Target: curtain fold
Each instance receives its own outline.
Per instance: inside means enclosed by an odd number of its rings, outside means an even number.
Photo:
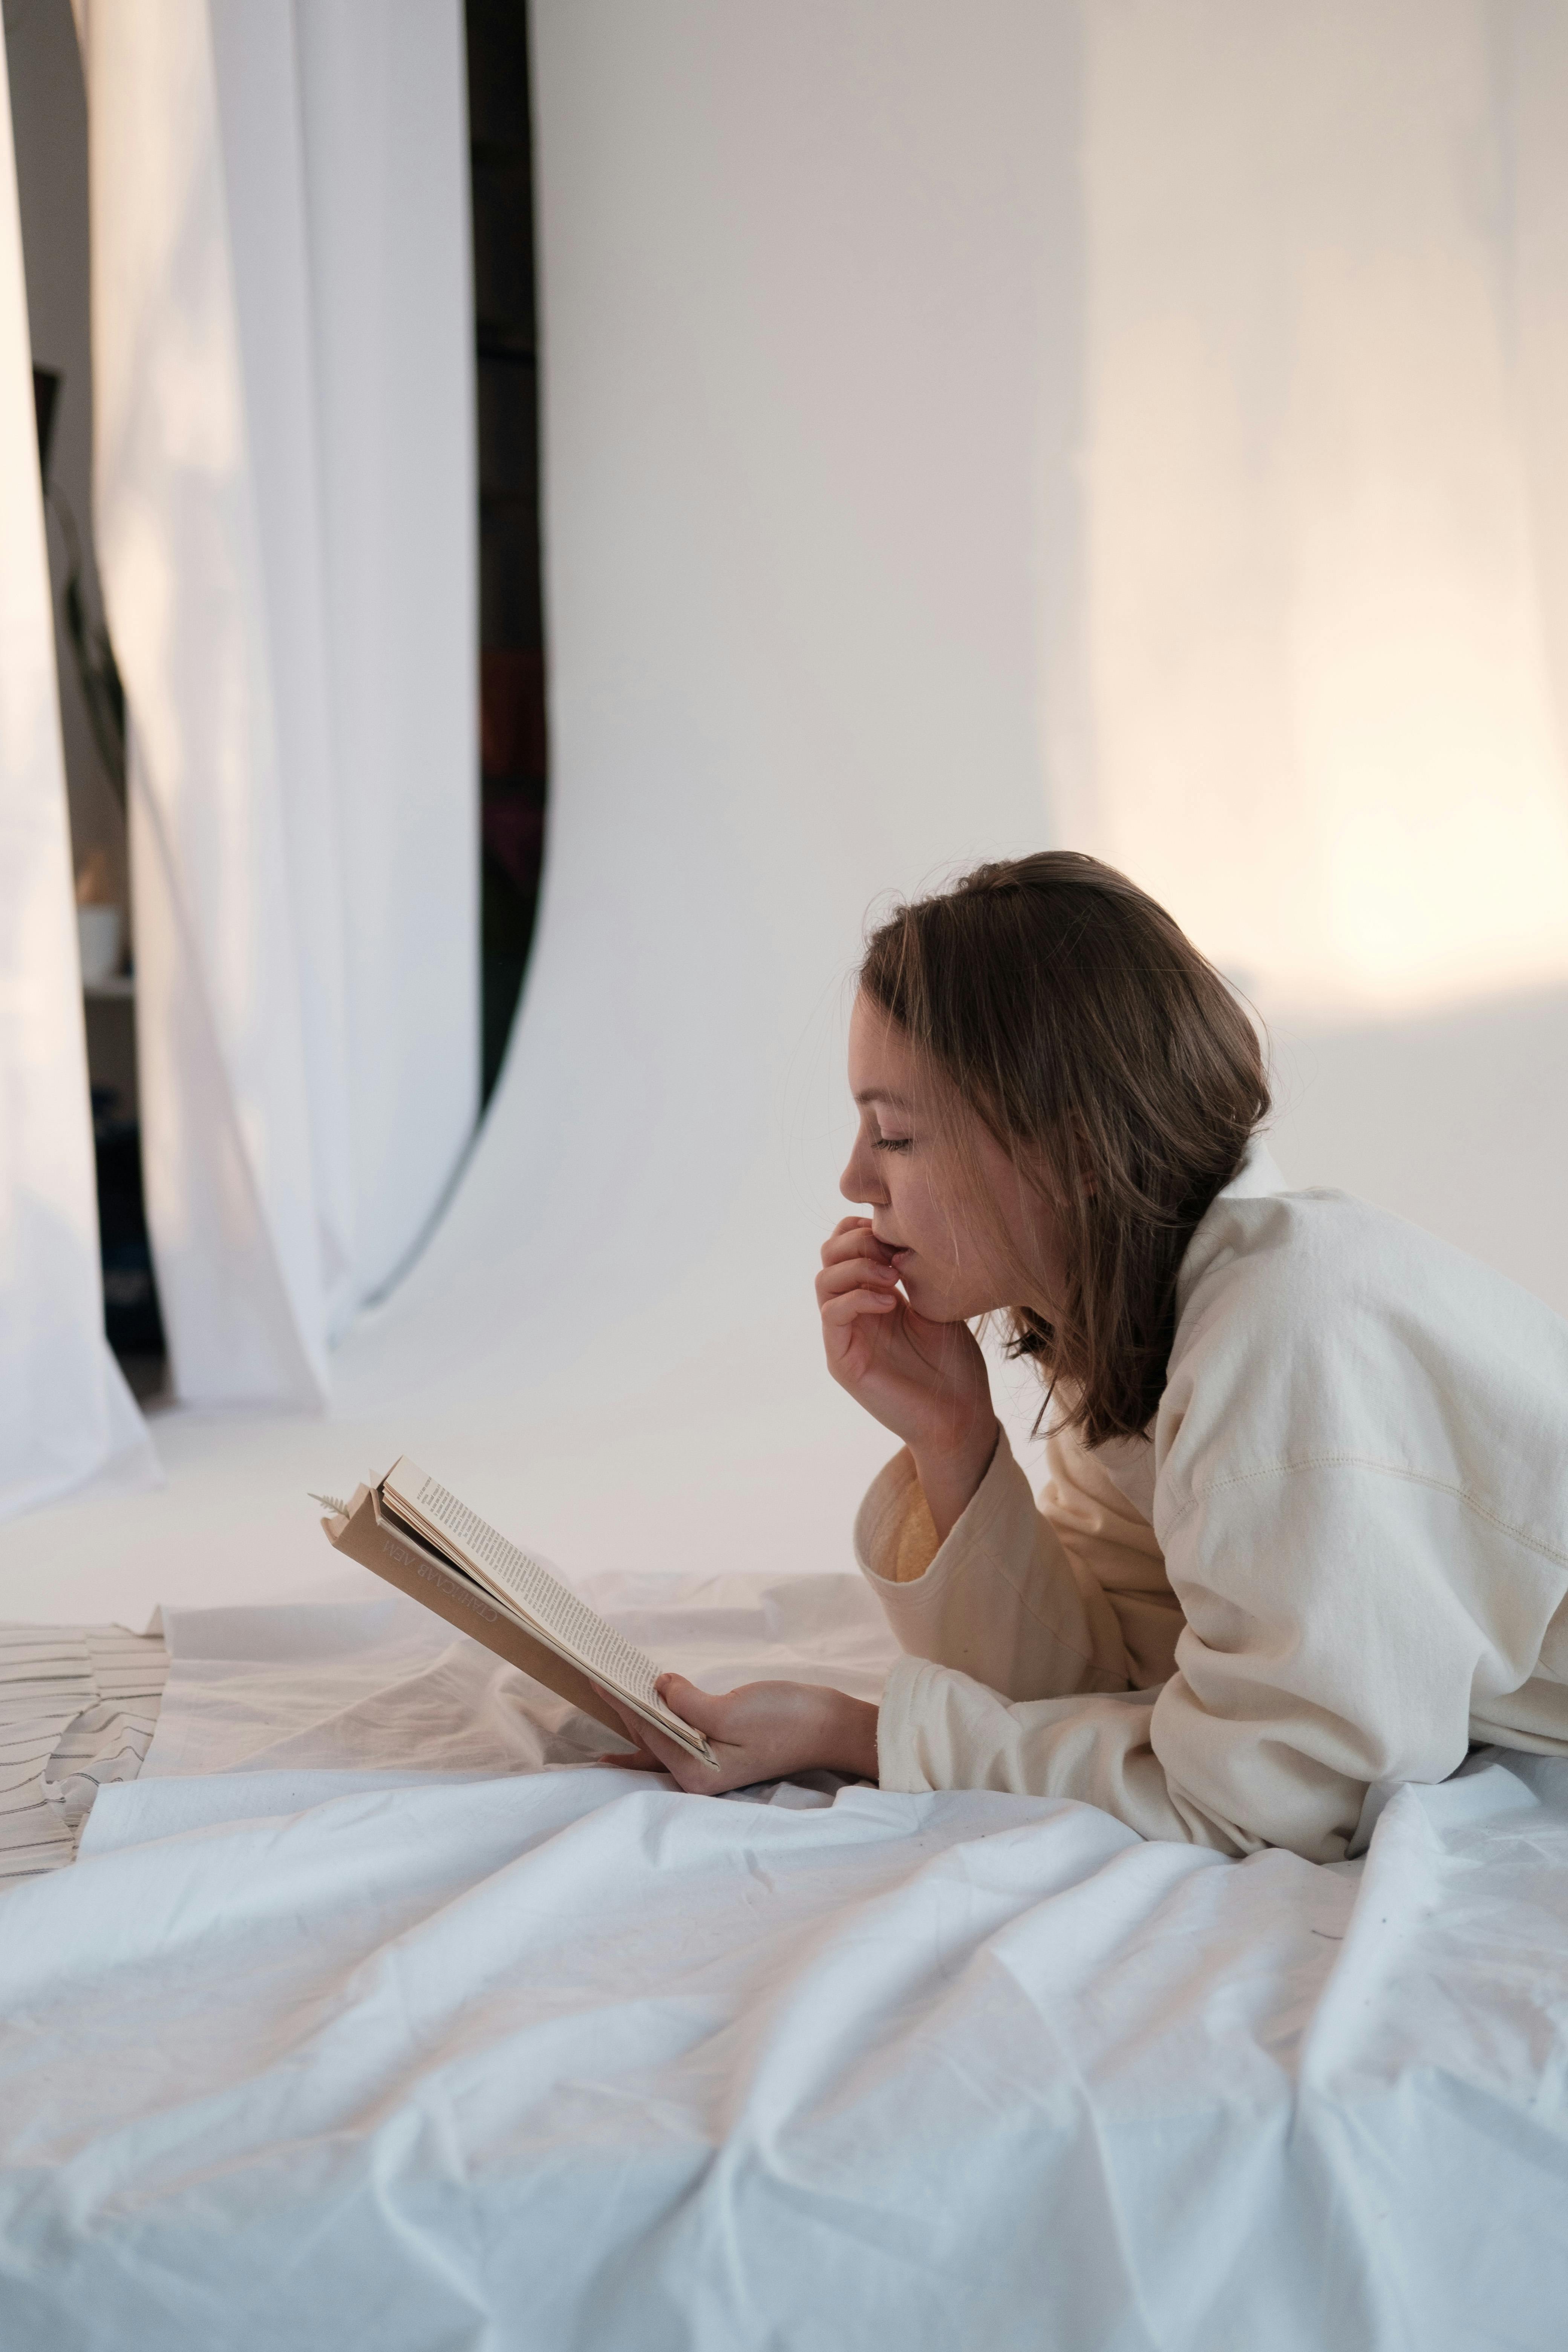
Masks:
[[[132,820],[144,1160],[149,1221],[177,1394],[189,1402],[320,1404],[329,1391],[331,1340],[416,1248],[470,1137],[478,1102],[478,798],[471,302],[461,12],[457,1],[257,9],[232,0],[148,0],[133,11],[86,0],[78,9],[89,93],[97,435],[95,501],[100,574],[132,718]]]
[[[158,1484],[160,1475],[144,1424],[104,1338],[94,1163],[59,709],[29,356],[30,348],[5,58],[0,42],[0,1519],[86,1489],[101,1493]]]

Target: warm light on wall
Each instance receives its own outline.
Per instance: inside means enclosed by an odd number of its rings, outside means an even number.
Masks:
[[[1568,307],[1568,289],[1527,281],[1517,264],[1525,206],[1563,202],[1568,138],[1536,154],[1550,124],[1518,102],[1530,59],[1494,51],[1489,12],[1471,0],[1442,0],[1413,19],[1398,10],[1240,11],[1217,0],[1193,9],[1091,12],[1087,125],[1086,645],[1091,719],[1088,783],[1067,803],[1075,834],[1144,881],[1270,1009],[1336,1016],[1394,1013],[1552,982],[1568,972],[1568,797],[1552,686],[1551,620],[1540,587],[1543,516],[1525,424],[1563,334],[1542,333],[1530,304]]]

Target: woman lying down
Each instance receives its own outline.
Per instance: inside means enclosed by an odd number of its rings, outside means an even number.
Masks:
[[[907,1791],[979,1787],[1088,1801],[1144,1834],[1243,1853],[1271,1844],[1326,1862],[1352,1851],[1371,1784],[1445,1779],[1476,1741],[1568,1753],[1568,1326],[1525,1291],[1399,1220],[1332,1192],[1289,1192],[1255,1135],[1269,1102],[1255,1033],[1220,979],[1163,912],[1121,875],[1067,852],[980,867],[951,891],[903,908],[870,939],[851,1025],[848,1075],[860,1124],[841,1190],[870,1213],[845,1218],[826,1244],[816,1286],[829,1371],[902,1444],[864,1498],[856,1550],[902,1648],[879,1707],[832,1690],[777,1681],[711,1696],[673,1674],[660,1688],[721,1756],[717,1776],[631,1718],[639,1761],[705,1791],[832,1767]],[[973,1321],[995,1313],[1043,1380],[1046,1481],[1037,1502],[997,1422]]]

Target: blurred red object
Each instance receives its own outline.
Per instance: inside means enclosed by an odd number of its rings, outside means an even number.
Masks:
[[[481,651],[480,725],[482,772],[487,778],[542,781],[547,773],[547,740],[544,691],[544,660],[542,651],[487,647]]]

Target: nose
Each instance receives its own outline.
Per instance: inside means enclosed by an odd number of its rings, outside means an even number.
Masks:
[[[840,1193],[847,1201],[874,1207],[887,1205],[890,1197],[877,1170],[877,1164],[866,1143],[864,1137],[858,1137],[839,1181]]]

